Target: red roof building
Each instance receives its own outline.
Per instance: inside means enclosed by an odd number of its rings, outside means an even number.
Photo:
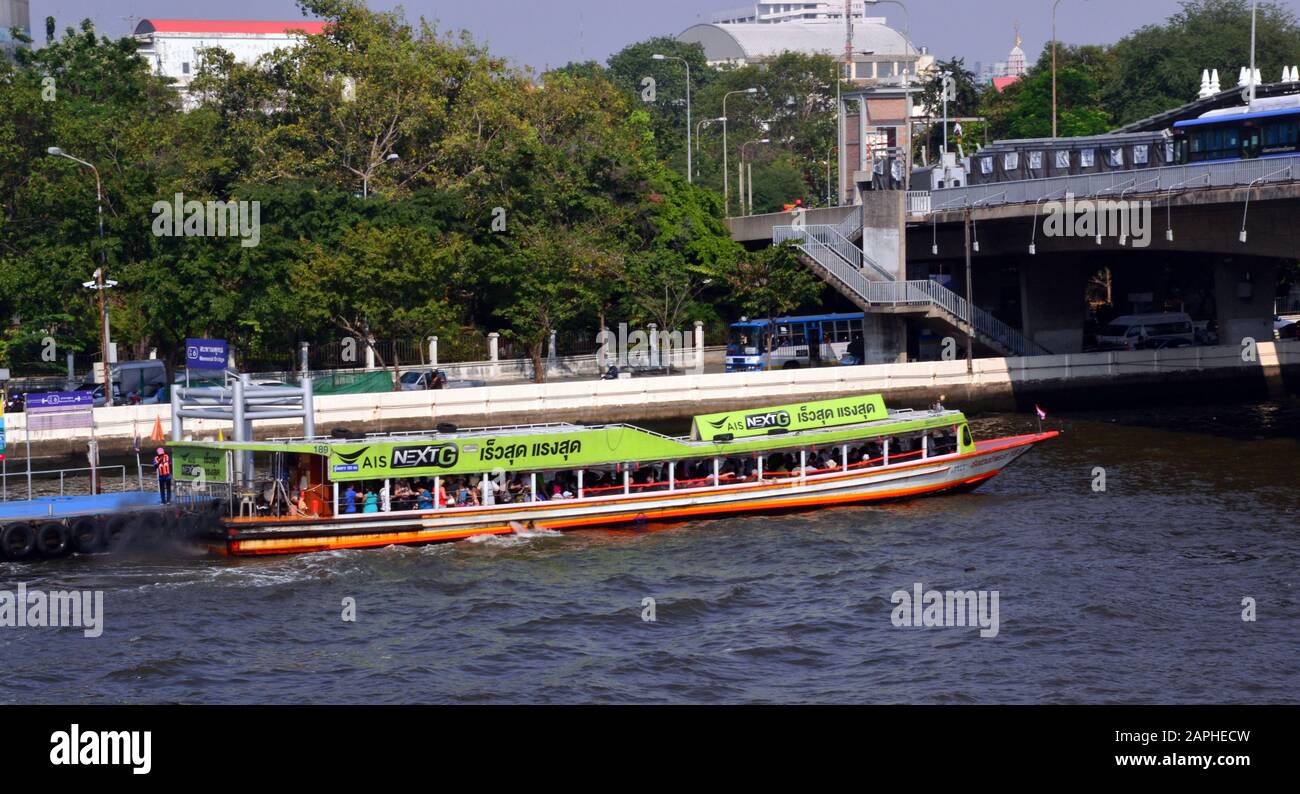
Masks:
[[[284,35],[296,30],[311,34],[322,34],[327,26],[325,22],[307,20],[291,21],[192,20],[178,19],[159,19],[149,18],[140,21],[135,30],[136,36],[157,33],[275,35]]]
[[[250,64],[276,50],[292,48],[301,45],[305,34],[323,34],[329,23],[313,20],[277,21],[166,19],[147,18],[140,20],[135,29],[135,37],[140,44],[138,52],[151,63],[156,74],[174,79],[178,88],[185,91],[200,67],[205,49],[220,48],[230,53],[240,62]]]

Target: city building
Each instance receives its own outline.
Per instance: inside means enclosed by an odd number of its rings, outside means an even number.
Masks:
[[[210,48],[220,48],[229,52],[240,62],[253,63],[259,58],[276,50],[294,46],[302,40],[304,34],[318,34],[324,31],[326,23],[315,21],[248,21],[157,19],[142,19],[133,32],[140,43],[140,55],[150,62],[156,74],[174,79],[179,90],[186,92],[202,61],[202,50]]]
[[[30,21],[29,0],[0,0],[0,53],[9,54],[19,45],[12,39],[11,30],[17,28],[30,36],[31,32]]]
[[[846,52],[846,27],[842,14],[838,20],[825,21],[768,23],[723,23],[699,24],[687,29],[677,37],[680,42],[701,44],[709,64],[742,66],[770,60],[785,52],[829,55],[842,60]],[[853,22],[853,62],[848,78],[857,81],[867,81],[913,77],[924,71],[933,58],[913,45],[904,34],[888,26],[884,18],[864,17]]]
[[[1014,46],[1010,52],[1006,61],[995,63],[979,75],[982,81],[993,86],[996,91],[1003,92],[1011,85],[1019,81],[1028,72],[1028,63],[1026,55],[1021,46],[1023,41],[1017,30]]]
[[[743,24],[747,23],[770,24],[804,21],[844,20],[844,2],[782,2],[778,0],[761,0],[754,4],[731,9],[713,14],[712,21],[718,24]],[[866,18],[865,3],[860,0],[856,0],[852,5],[851,12],[855,18]]]

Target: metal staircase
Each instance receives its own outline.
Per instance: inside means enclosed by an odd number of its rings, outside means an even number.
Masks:
[[[847,221],[837,226],[779,226],[773,228],[773,244],[794,241],[806,263],[825,280],[868,313],[919,314],[943,323],[965,334],[969,328],[978,342],[1004,356],[1050,355],[1050,352],[987,312],[971,305],[964,297],[930,280],[901,281],[880,266],[852,239],[863,229],[859,213],[855,213]]]

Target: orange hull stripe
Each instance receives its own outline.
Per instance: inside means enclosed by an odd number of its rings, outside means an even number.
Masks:
[[[555,530],[586,528],[631,523],[643,516],[648,523],[671,519],[825,506],[909,497],[978,484],[997,476],[999,470],[960,481],[864,494],[848,494],[800,497],[717,505],[702,505],[680,508],[662,508],[648,513],[607,515],[537,522],[536,528]],[[230,541],[229,546],[230,554],[237,556],[287,554],[452,541],[480,535],[501,535],[514,533],[510,525],[460,530],[437,531],[417,530],[373,534],[305,539]]]

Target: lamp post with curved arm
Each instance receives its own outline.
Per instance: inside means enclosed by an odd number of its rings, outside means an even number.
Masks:
[[[58,147],[49,147],[46,152],[52,156],[63,157],[90,169],[94,175],[96,183],[98,225],[101,265],[94,273],[95,281],[86,283],[89,287],[97,290],[98,294],[100,314],[100,330],[103,366],[102,378],[104,393],[105,407],[113,407],[112,378],[110,367],[109,342],[109,322],[105,292],[113,283],[106,283],[106,249],[104,237],[102,181],[97,168],[89,162],[68,154]]]
[[[724,96],[722,102],[723,114],[721,118],[723,126],[723,147],[724,161],[723,165],[724,181],[724,212],[729,214],[729,171],[727,134],[728,136],[728,116],[726,108],[727,99],[731,96],[742,94],[751,95],[759,93],[757,87],[728,92]]]
[[[687,143],[687,168],[688,182],[693,183],[693,170],[691,146],[691,79],[689,62],[684,58],[656,53],[651,56],[653,60],[660,61],[672,60],[679,61],[685,66],[686,75]]]
[[[744,209],[746,205],[745,186],[741,185],[741,193],[742,211],[752,216],[753,212],[752,191],[752,171],[745,176],[746,183],[748,186],[748,210]],[[742,164],[742,174],[744,174],[744,165],[747,161],[746,154],[746,148],[752,144],[766,144],[770,143],[770,139],[765,138],[763,139],[753,139],[744,143],[740,149]]]

